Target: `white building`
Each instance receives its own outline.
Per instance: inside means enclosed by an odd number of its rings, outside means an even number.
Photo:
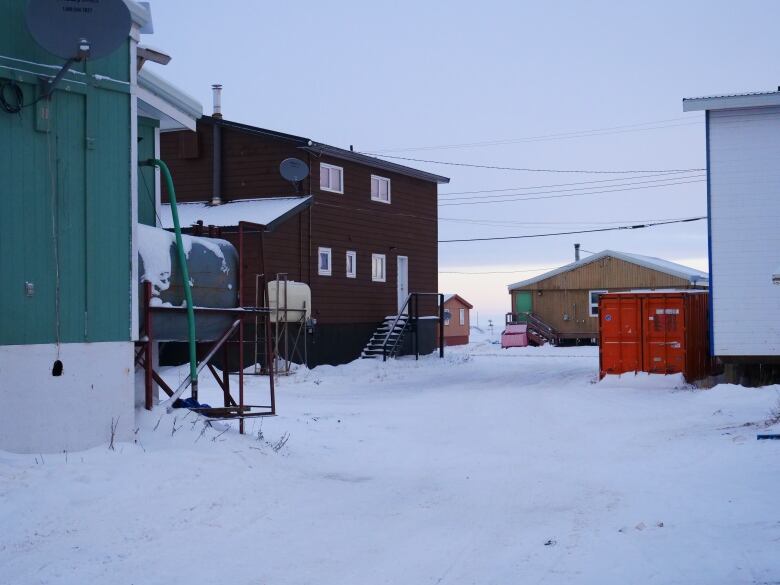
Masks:
[[[707,156],[711,307],[710,332],[713,351],[727,366],[727,373],[732,380],[753,383],[770,382],[780,367],[780,288],[772,282],[780,264],[780,91],[683,99],[683,111],[705,111]]]

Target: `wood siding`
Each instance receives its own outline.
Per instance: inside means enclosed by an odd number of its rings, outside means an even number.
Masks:
[[[222,200],[293,195],[293,187],[279,175],[279,164],[287,157],[297,157],[307,162],[312,172],[302,188],[315,199],[311,209],[289,220],[273,232],[264,235],[267,273],[287,272],[289,278],[309,283],[312,288],[312,315],[322,324],[372,323],[397,313],[397,256],[409,258],[409,292],[438,292],[437,187],[435,183],[328,156],[318,157],[299,148],[304,144],[281,138],[222,127],[223,161]],[[212,188],[212,122],[207,119],[198,123],[198,158],[183,158],[187,150],[180,143],[181,132],[167,133],[161,137],[162,154],[172,171],[179,201],[205,201],[210,199]],[[254,274],[261,272],[259,235],[247,239],[244,254],[245,288],[254,292]],[[344,195],[319,190],[320,161],[343,168]],[[371,201],[371,174],[389,178],[391,182],[391,204]],[[317,270],[317,252],[320,246],[332,249],[332,276],[320,276]],[[371,254],[384,254],[386,258],[386,282],[373,282],[371,278]],[[357,252],[357,278],[346,278],[346,254],[348,250]],[[435,300],[421,302],[422,314],[436,314]],[[224,237],[234,238],[223,230]]]
[[[611,292],[617,292],[635,289],[684,289],[695,288],[687,280],[641,266],[613,257],[607,257],[515,290],[532,292],[532,312],[538,316],[566,337],[587,339],[597,338],[599,329],[598,318],[590,316],[590,290],[607,290]],[[512,307],[516,307],[514,290],[511,295]]]
[[[449,324],[445,323],[443,328],[445,340],[448,344],[453,345],[457,343],[451,342],[449,338],[461,338],[465,337],[467,343],[469,338],[470,322],[469,308],[457,298],[452,298],[444,303],[445,310],[449,309],[451,315]],[[465,310],[465,324],[460,326],[459,315],[460,308]]]

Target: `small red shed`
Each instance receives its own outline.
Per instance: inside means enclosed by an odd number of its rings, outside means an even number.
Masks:
[[[640,371],[665,374],[682,373],[687,381],[691,382],[705,378],[711,373],[712,365],[709,348],[708,319],[708,291],[683,290],[677,291],[641,291],[601,294],[599,301],[600,345],[600,376]]]
[[[445,345],[450,346],[468,344],[469,342],[470,323],[469,312],[473,307],[471,304],[457,294],[444,294],[444,324],[443,328]]]

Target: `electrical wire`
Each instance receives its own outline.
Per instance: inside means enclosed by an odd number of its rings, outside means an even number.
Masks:
[[[0,105],[5,112],[11,114],[19,113],[23,107],[24,94],[20,86],[14,82],[9,82],[0,84]],[[6,89],[11,87],[11,92],[13,97],[14,103],[9,102],[6,96]]]
[[[439,217],[439,221],[445,221],[475,225],[480,225],[489,227],[510,228],[544,226],[574,226],[587,227],[617,225],[650,222],[669,221],[677,218],[628,219],[616,221],[578,221],[568,222],[564,221],[536,222],[532,222],[491,220],[448,218]]]
[[[538,234],[530,234],[510,236],[499,236],[493,237],[438,240],[438,243],[450,243],[467,242],[523,239],[589,233],[614,231],[623,230],[633,230],[673,224],[686,223],[698,221],[706,219],[706,216],[700,216],[691,218],[639,224],[584,230],[579,230]]]
[[[380,155],[376,153],[362,152],[358,153],[376,158],[386,158],[417,162],[463,167],[478,168],[498,170],[529,172],[558,173],[589,174],[629,174],[652,173],[674,174],[677,173],[688,173],[696,171],[705,171],[705,168],[637,170],[603,170],[581,169],[560,169],[538,168],[514,167],[508,167],[493,165],[487,165],[415,158],[390,155]]]
[[[512,274],[534,272],[548,271],[556,268],[539,268],[537,269],[532,269],[509,271],[479,271],[475,272],[465,271],[439,271],[439,274],[447,274],[470,275],[502,274]]]
[[[24,94],[22,88],[16,82],[10,81],[0,85],[0,106],[6,113],[13,114],[19,114],[23,108],[29,107],[37,103],[50,95],[43,91],[39,97],[28,103],[24,104]],[[10,87],[13,93],[15,103],[9,102],[6,98],[6,87]]]
[[[442,200],[447,203],[454,201],[481,200],[491,200],[506,197],[547,194],[551,193],[584,192],[598,187],[575,187],[567,189],[558,189],[546,191],[531,191],[524,193],[509,193],[462,196],[457,196]],[[664,179],[653,179],[645,181],[630,181],[604,186],[609,188],[618,187],[632,187],[637,185],[654,184],[659,184],[656,186],[662,186],[679,184],[679,181],[685,179],[697,179],[706,180],[706,175],[696,175],[681,176],[677,175]]]
[[[585,181],[528,186],[523,186],[495,189],[484,189],[468,191],[438,193],[439,197],[447,196],[487,193],[495,193],[507,191],[516,191],[571,186],[595,184],[608,183],[623,181],[631,181],[669,175],[666,173],[659,173],[657,174],[649,174],[641,176],[631,177],[623,177]],[[706,173],[701,175],[706,177]]]
[[[655,130],[692,125],[701,125],[700,121],[691,121],[690,117],[686,116],[657,121],[610,127],[526,137],[483,141],[414,147],[380,148],[370,149],[375,153],[401,152],[435,150],[446,150],[462,148],[472,148],[509,145],[513,144],[533,142],[565,140],[598,136]]]
[[[439,207],[451,206],[474,205],[536,200],[545,200],[579,196],[604,194],[658,188],[678,185],[707,182],[705,178],[687,181],[681,181],[657,185],[649,185],[626,188],[608,190],[585,192],[566,193],[558,195],[553,195],[526,197],[514,197],[509,199],[468,201],[459,201],[452,203],[440,203]]]

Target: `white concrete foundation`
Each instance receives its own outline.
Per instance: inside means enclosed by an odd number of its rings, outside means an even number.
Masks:
[[[78,451],[103,444],[108,445],[111,438],[112,419],[116,425],[115,441],[131,440],[135,416],[134,405],[134,346],[132,342],[108,342],[104,343],[73,343],[61,345],[59,358],[63,365],[62,376],[52,376],[52,368],[58,355],[55,344],[0,346],[0,449],[20,453],[53,453]]]

